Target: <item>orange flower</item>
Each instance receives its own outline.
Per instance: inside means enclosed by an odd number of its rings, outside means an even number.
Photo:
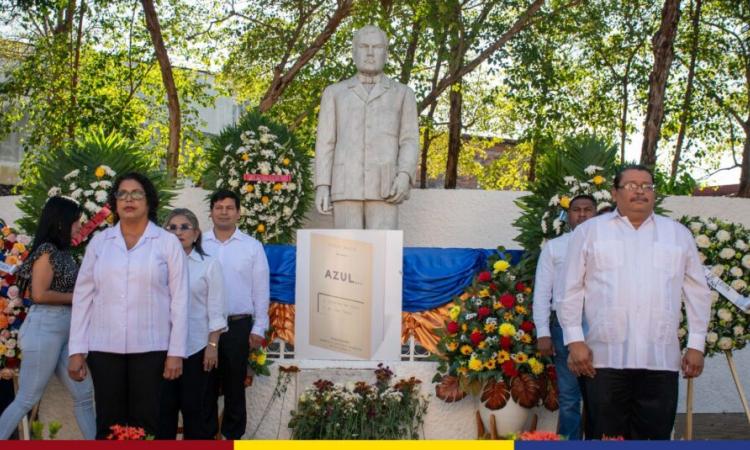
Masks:
[[[263,233],[267,230],[266,229],[265,225],[261,223],[256,227],[256,231],[259,233]]]
[[[261,203],[265,205],[269,203],[270,200],[268,196],[262,196],[261,199]]]
[[[9,322],[7,317],[5,314],[1,313],[0,314],[0,329],[4,329],[8,327],[9,326]]]
[[[273,190],[277,192],[281,190],[283,187],[284,186],[280,183],[275,183],[273,187]]]
[[[248,161],[250,159],[248,154],[247,153],[243,153],[241,158],[242,158],[243,161]]]
[[[246,184],[244,187],[245,192],[248,193],[252,193],[254,190],[254,186],[251,184]]]

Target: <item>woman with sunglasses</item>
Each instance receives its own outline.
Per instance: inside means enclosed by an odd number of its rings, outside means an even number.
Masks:
[[[75,415],[80,431],[85,439],[93,439],[95,434],[94,395],[90,376],[83,378],[80,383],[75,383],[66,376],[72,300],[78,266],[70,251],[72,237],[77,234],[80,227],[81,207],[72,200],[58,196],[48,199],[41,214],[29,256],[17,271],[19,279],[30,282],[32,304],[20,330],[20,344],[23,354],[19,377],[19,389],[15,399],[0,416],[0,439],[8,439],[14,432],[20,421],[40,400],[51,377],[56,374],[72,395]]]
[[[218,345],[220,334],[227,329],[227,310],[223,287],[223,277],[219,261],[206,255],[202,247],[202,236],[197,217],[189,209],[172,210],[165,222],[165,228],[177,236],[188,259],[189,287],[190,291],[187,356],[183,363],[183,374],[179,379],[166,382],[163,389],[160,416],[160,427],[157,434],[157,439],[176,439],[178,425],[178,413],[182,411],[184,439],[214,439],[218,432],[218,381],[216,368],[218,364]]]
[[[152,182],[142,174],[132,172],[116,178],[109,195],[109,203],[115,213],[115,225],[94,236],[88,246],[76,282],[73,300],[68,372],[74,380],[82,380],[90,367],[94,386],[98,440],[106,438],[115,424],[142,427],[147,435],[155,435],[159,425],[160,398],[163,379],[172,380],[181,376],[183,360],[187,355],[188,303],[188,267],[185,253],[176,237],[157,225],[158,194]]]

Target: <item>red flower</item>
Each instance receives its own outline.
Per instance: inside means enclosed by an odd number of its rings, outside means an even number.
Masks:
[[[484,271],[480,273],[477,278],[479,282],[487,282],[491,280],[492,278],[491,273],[488,271]]]
[[[453,321],[452,321],[447,324],[447,330],[450,334],[454,334],[458,332],[459,330],[459,325],[457,322]]]
[[[514,377],[517,376],[518,372],[513,361],[507,361],[502,364],[502,370],[505,375],[510,377]]]
[[[526,290],[526,285],[522,282],[518,282],[517,284],[516,282],[515,289],[516,291],[522,293]]]
[[[520,327],[523,331],[527,333],[531,332],[534,328],[534,324],[532,322],[528,321],[524,321],[520,326]]]
[[[25,311],[21,311],[16,315],[17,319],[18,320],[22,321],[26,318],[27,314]]]
[[[492,281],[489,285],[489,289],[493,291],[496,291],[498,288],[498,286],[493,282]]]
[[[503,350],[509,350],[512,346],[512,340],[510,337],[504,336],[500,338],[500,345]]]
[[[512,308],[515,304],[515,297],[512,295],[507,293],[500,296],[500,301],[504,308],[508,309]]]
[[[485,339],[485,337],[481,332],[477,331],[473,331],[470,336],[470,339],[475,346]]]
[[[4,250],[6,251],[11,251],[14,245],[14,242],[8,241],[10,240],[5,240],[4,243]]]
[[[266,339],[264,338],[261,342],[261,346],[262,348],[266,348],[268,344]]]
[[[489,307],[485,306],[481,306],[483,307],[479,307],[477,313],[480,320],[490,315],[491,311]]]
[[[18,368],[20,364],[20,360],[18,358],[14,357],[7,357],[5,363],[5,367],[9,369],[13,369]]]
[[[557,378],[556,370],[554,365],[552,364],[551,364],[547,366],[547,370],[549,378],[552,380],[556,380]]]

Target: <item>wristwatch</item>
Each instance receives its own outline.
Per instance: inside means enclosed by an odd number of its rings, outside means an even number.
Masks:
[[[208,341],[208,345],[213,347],[216,348],[218,347],[218,343],[216,342],[214,342]]]

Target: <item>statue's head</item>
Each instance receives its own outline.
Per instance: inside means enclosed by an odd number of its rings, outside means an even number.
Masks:
[[[382,73],[387,59],[388,47],[388,39],[384,31],[377,27],[372,25],[367,25],[355,32],[352,48],[354,62],[359,72],[368,75],[374,75]]]

